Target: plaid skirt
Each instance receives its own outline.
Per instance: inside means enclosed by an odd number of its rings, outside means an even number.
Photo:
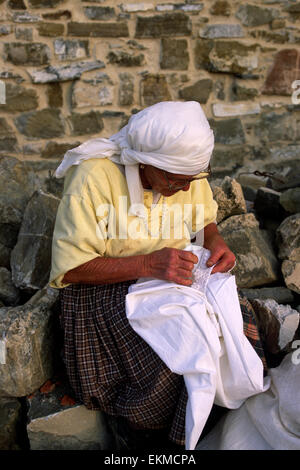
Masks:
[[[132,328],[127,319],[125,309],[125,299],[129,286],[136,281],[128,281],[109,285],[96,285],[72,284],[60,290],[61,309],[60,314],[60,322],[64,332],[64,346],[63,355],[68,377],[77,399],[89,409],[105,411],[108,415],[124,417],[134,426],[146,429],[169,429],[168,436],[171,441],[180,445],[185,444],[185,414],[187,395],[183,377],[170,371],[154,351]],[[256,324],[254,311],[247,299],[239,294],[244,323],[244,332],[265,365],[265,359]]]

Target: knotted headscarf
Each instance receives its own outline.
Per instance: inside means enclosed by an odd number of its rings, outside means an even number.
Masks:
[[[151,165],[171,173],[187,175],[196,175],[207,168],[214,146],[214,136],[207,119],[199,103],[194,101],[185,102],[167,101],[155,104],[131,116],[127,125],[108,139],[104,138],[95,138],[87,141],[75,148],[67,151],[55,174],[57,178],[64,177],[67,171],[71,166],[80,164],[82,161],[93,158],[108,158],[114,162],[125,166],[125,173],[132,207],[143,204],[143,189],[139,174],[139,164]],[[133,209],[131,214],[140,215],[137,210]]]

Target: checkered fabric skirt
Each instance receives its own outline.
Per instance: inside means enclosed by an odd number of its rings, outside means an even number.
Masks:
[[[187,395],[183,377],[170,371],[158,356],[150,347],[131,327],[125,314],[125,298],[129,287],[134,281],[127,281],[110,285],[94,285],[72,284],[60,290],[61,313],[60,320],[64,333],[64,360],[69,380],[78,401],[83,402],[88,409],[100,409],[112,416],[122,416],[137,427],[152,429],[169,428],[169,440],[184,446],[185,436],[185,414]],[[252,306],[245,297],[240,297],[241,306],[244,322],[244,332],[260,357],[265,361]]]

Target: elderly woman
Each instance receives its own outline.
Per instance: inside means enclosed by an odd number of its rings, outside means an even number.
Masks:
[[[185,408],[187,396],[182,376],[172,373],[145,341],[134,332],[126,318],[125,299],[129,286],[139,278],[147,277],[170,281],[187,286],[192,285],[192,270],[198,258],[192,253],[184,250],[194,236],[203,232],[204,247],[210,250],[211,254],[208,265],[216,264],[212,272],[226,272],[234,266],[235,257],[219,233],[215,222],[217,209],[207,178],[209,174],[209,163],[214,143],[213,133],[199,103],[193,102],[162,102],[145,109],[131,117],[127,125],[109,139],[93,139],[67,152],[56,173],[57,177],[65,176],[64,193],[58,210],[53,240],[50,286],[60,289],[61,309],[61,321],[64,331],[64,356],[69,379],[78,399],[90,409],[100,409],[110,416],[119,417],[128,439],[132,429],[144,430],[156,430],[156,436],[167,435],[170,443],[183,446],[185,441]],[[263,360],[263,355],[251,310],[243,305],[245,332]]]

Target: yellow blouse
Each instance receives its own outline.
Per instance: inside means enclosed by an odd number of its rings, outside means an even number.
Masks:
[[[62,279],[67,272],[99,256],[114,257],[123,257],[149,253],[167,247],[183,249],[190,243],[190,239],[202,228],[216,220],[217,204],[213,199],[209,184],[205,178],[192,182],[188,191],[180,191],[169,197],[162,197],[153,205],[154,193],[150,190],[144,190],[144,203],[145,219],[129,215],[130,200],[125,175],[120,166],[107,159],[90,159],[70,168],[65,178],[63,196],[58,209],[52,243],[52,262],[49,285],[54,288],[63,288],[70,284],[62,283]]]

